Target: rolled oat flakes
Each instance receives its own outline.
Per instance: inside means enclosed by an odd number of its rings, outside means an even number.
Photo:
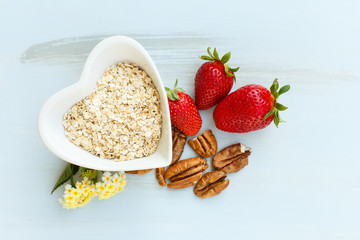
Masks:
[[[125,62],[112,66],[106,70],[104,74],[98,81],[94,92],[73,106],[68,112],[64,114],[63,123],[65,130],[65,135],[71,142],[96,155],[102,158],[113,159],[117,161],[129,160],[150,155],[156,151],[159,141],[161,133],[162,117],[159,94],[149,76],[135,64],[129,64]]]

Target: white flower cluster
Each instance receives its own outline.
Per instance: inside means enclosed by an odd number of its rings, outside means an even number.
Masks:
[[[110,197],[123,190],[126,184],[126,177],[123,172],[116,173],[112,175],[110,172],[105,172],[102,177],[102,181],[95,184],[85,176],[82,182],[77,182],[75,188],[68,184],[65,186],[65,190],[64,194],[63,199],[58,199],[65,209],[73,209],[85,206],[94,196],[98,196],[99,199],[107,199]]]
[[[117,174],[116,172],[112,177],[109,172],[105,172],[102,177],[103,182],[100,182],[96,183],[96,188],[95,192],[97,195],[99,199],[107,199],[110,197],[123,190],[125,185],[126,185],[125,175],[122,173]]]

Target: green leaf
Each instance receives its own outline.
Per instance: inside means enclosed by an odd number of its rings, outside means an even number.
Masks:
[[[278,127],[279,123],[280,123],[280,119],[278,111],[275,111],[274,114],[274,122],[276,127]]]
[[[170,90],[170,88],[166,87],[165,88],[166,92],[169,92]]]
[[[231,77],[234,77],[235,75],[227,71],[226,70],[226,74]]]
[[[280,111],[284,111],[285,110],[289,108],[279,103],[275,103],[275,107]]]
[[[167,95],[172,101],[176,101],[177,100],[175,95],[174,94],[175,90],[173,89],[169,91]]]
[[[233,73],[238,71],[239,69],[239,67],[235,68],[229,68],[230,71],[233,72]]]
[[[224,64],[228,62],[231,56],[231,52],[226,53],[221,59],[221,62]]]
[[[220,60],[219,56],[216,50],[216,48],[214,48],[214,53],[213,54],[215,59]]]
[[[72,187],[75,188],[76,187],[75,184],[73,177],[73,175],[71,175],[70,182]]]
[[[277,91],[275,89],[272,93],[272,94],[276,100],[277,98],[278,100],[279,95]]]
[[[278,128],[279,122],[279,120],[278,119],[274,117],[274,123],[277,128]]]
[[[173,95],[176,100],[180,100],[180,98],[178,94],[177,95],[176,91],[173,91]]]
[[[178,80],[177,78],[174,85],[174,89],[176,89],[177,88]]]
[[[72,174],[74,175],[78,172],[79,168],[79,166],[71,164],[72,166]]]
[[[277,100],[280,95],[288,91],[289,91],[290,87],[289,85],[286,85],[280,88],[279,92],[277,91],[279,87],[278,79],[276,78],[270,88],[271,93],[275,99],[275,104],[274,108],[275,110],[273,114],[274,122],[275,126],[278,127],[279,123],[284,122],[286,122],[279,117],[279,111],[283,111],[289,108],[279,103],[277,103]],[[265,116],[268,116],[269,112],[268,114]],[[265,118],[264,119],[265,121]]]
[[[173,92],[169,92],[167,95],[169,99],[170,97],[170,100],[175,101],[176,101],[175,97],[173,96]]]
[[[76,188],[75,187],[75,184],[73,178],[74,175],[78,172],[79,168],[79,166],[71,164],[72,172],[71,179],[71,183],[72,187]]]
[[[201,56],[200,59],[205,60],[207,60],[212,61],[213,59],[213,58],[206,56]]]
[[[214,57],[211,52],[211,50],[210,52],[211,47],[208,47],[207,50],[208,53],[211,58],[209,59],[213,59]]]
[[[185,90],[179,87],[178,87],[174,89],[174,91],[178,91],[185,92]]]
[[[279,86],[277,79],[277,77],[273,82],[273,83],[270,88],[271,93],[274,95],[276,95],[273,93],[277,92],[277,90]]]
[[[229,66],[226,64],[224,64],[225,72],[228,76],[232,77],[235,75],[231,73],[229,71]]]
[[[177,87],[178,83],[178,79],[176,79],[174,86],[174,88],[173,89],[169,89],[169,91],[167,93],[167,97],[171,100],[173,101],[180,100],[180,98],[178,94],[176,93],[179,92],[185,92],[181,87]]]
[[[274,113],[276,109],[274,108],[270,110],[265,116],[263,120],[264,120],[264,121]]]
[[[277,91],[279,87],[278,79],[277,78],[273,81],[274,87],[275,85],[275,90]]]
[[[54,186],[53,190],[52,190],[51,194],[59,187],[69,180],[72,176],[76,174],[79,169],[79,167],[75,165],[68,163],[65,169]]]
[[[98,177],[97,176],[93,179],[92,180],[95,185],[98,181]]]
[[[282,87],[281,87],[279,91],[279,95],[283,94],[284,93],[285,93],[290,90],[290,85],[286,85]]]
[[[272,86],[271,84],[270,91],[273,96],[276,91],[274,88],[275,88],[273,84]]]
[[[182,90],[184,89],[177,87],[179,88],[177,88],[173,90],[178,91],[185,92],[185,90]]]

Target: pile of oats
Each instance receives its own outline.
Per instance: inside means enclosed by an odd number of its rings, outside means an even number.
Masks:
[[[125,62],[112,66],[106,70],[104,74],[98,81],[94,92],[90,95],[73,106],[68,112],[64,114],[63,124],[65,129],[65,135],[70,141],[88,151],[103,158],[112,159],[119,161],[128,160],[151,155],[156,151],[161,134],[162,116],[160,104],[160,96],[149,76],[135,64],[129,64]]]

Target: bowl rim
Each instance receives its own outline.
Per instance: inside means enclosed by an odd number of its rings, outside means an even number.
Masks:
[[[79,80],[72,84],[64,88],[59,90],[49,97],[42,106],[38,117],[37,126],[40,138],[44,144],[51,152],[64,161],[80,166],[98,170],[111,171],[118,171],[139,170],[149,168],[148,166],[144,167],[139,167],[135,169],[131,167],[121,166],[128,161],[120,161],[118,162],[112,159],[102,158],[93,154],[95,157],[105,161],[112,161],[113,164],[120,163],[117,167],[112,168],[100,167],[89,162],[84,162],[81,160],[77,161],[70,158],[51,143],[47,138],[43,128],[43,124],[46,120],[46,115],[50,109],[51,105],[55,98],[56,98],[64,94],[63,93],[72,88],[81,88],[81,85],[87,85],[87,76],[91,72],[87,70],[93,65],[91,63],[95,61],[98,54],[100,52],[107,46],[115,42],[120,41],[124,43],[133,45],[137,49],[141,51],[141,53],[147,60],[158,79],[159,84],[162,89],[157,91],[161,91],[166,94],[161,77],[156,66],[151,57],[144,47],[138,41],[126,36],[119,35],[117,36],[112,36],[104,39],[97,44],[90,52],[84,64]],[[171,162],[172,147],[169,143],[166,165],[155,164],[152,168],[156,168],[168,166]],[[161,115],[164,117],[168,118],[168,129],[170,133],[167,140],[171,143],[171,122],[169,109],[165,107],[166,112]],[[166,96],[164,105],[168,106],[168,101]],[[78,146],[79,151],[86,151]]]

